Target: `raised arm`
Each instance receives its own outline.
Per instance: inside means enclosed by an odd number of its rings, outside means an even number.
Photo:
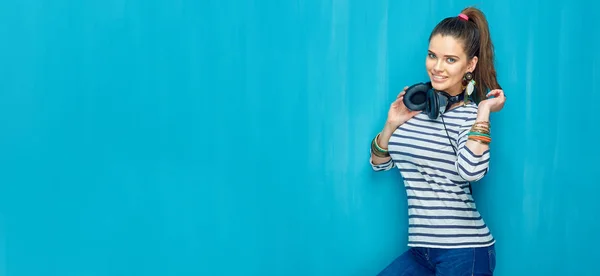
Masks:
[[[465,121],[459,132],[458,147],[458,156],[456,164],[458,173],[467,181],[477,181],[484,177],[489,170],[490,153],[491,133],[490,116],[491,112],[496,112],[502,109],[505,101],[505,97],[502,90],[497,89],[488,93],[488,97],[493,96],[495,97],[482,101],[479,105],[477,113]]]
[[[388,117],[382,131],[373,138],[371,145],[370,163],[374,171],[382,171],[391,169],[393,166],[393,162],[387,151],[389,140],[396,129],[405,122],[420,112],[421,111],[412,111],[407,108],[406,107],[403,102],[403,97],[408,86],[405,86],[402,92],[398,93],[396,100],[391,105],[388,112]]]

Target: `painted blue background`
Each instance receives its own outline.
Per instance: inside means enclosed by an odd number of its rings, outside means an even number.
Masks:
[[[373,173],[368,163],[369,141],[383,126],[389,104],[403,87],[425,79],[424,63],[429,32],[440,19],[455,15],[473,1],[315,1],[191,1],[104,0],[100,1],[0,1],[0,275],[20,276],[177,275],[374,275],[406,248],[406,198],[398,172]],[[497,239],[498,259],[497,275],[593,275],[597,269],[600,223],[597,219],[600,185],[596,160],[599,153],[597,105],[600,100],[600,41],[598,35],[600,3],[590,1],[476,1],[488,16],[496,48],[499,79],[509,98],[503,112],[492,115],[494,136],[491,171],[485,180],[473,186],[479,207]]]

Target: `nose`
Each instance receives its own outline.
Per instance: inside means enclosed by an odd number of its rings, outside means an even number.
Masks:
[[[436,62],[434,68],[433,66],[434,72],[439,72],[443,71],[443,64],[441,60],[439,58]]]

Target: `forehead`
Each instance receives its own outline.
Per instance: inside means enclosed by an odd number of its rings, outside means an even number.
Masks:
[[[431,38],[429,45],[429,50],[430,50],[439,55],[449,55],[462,56],[466,55],[464,52],[463,46],[461,42],[453,37],[447,35],[445,36],[438,34]]]

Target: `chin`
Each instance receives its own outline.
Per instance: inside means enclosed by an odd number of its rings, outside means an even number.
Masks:
[[[440,91],[444,91],[448,89],[449,88],[448,84],[444,83],[434,82],[436,81],[431,81],[432,87],[436,90]]]

